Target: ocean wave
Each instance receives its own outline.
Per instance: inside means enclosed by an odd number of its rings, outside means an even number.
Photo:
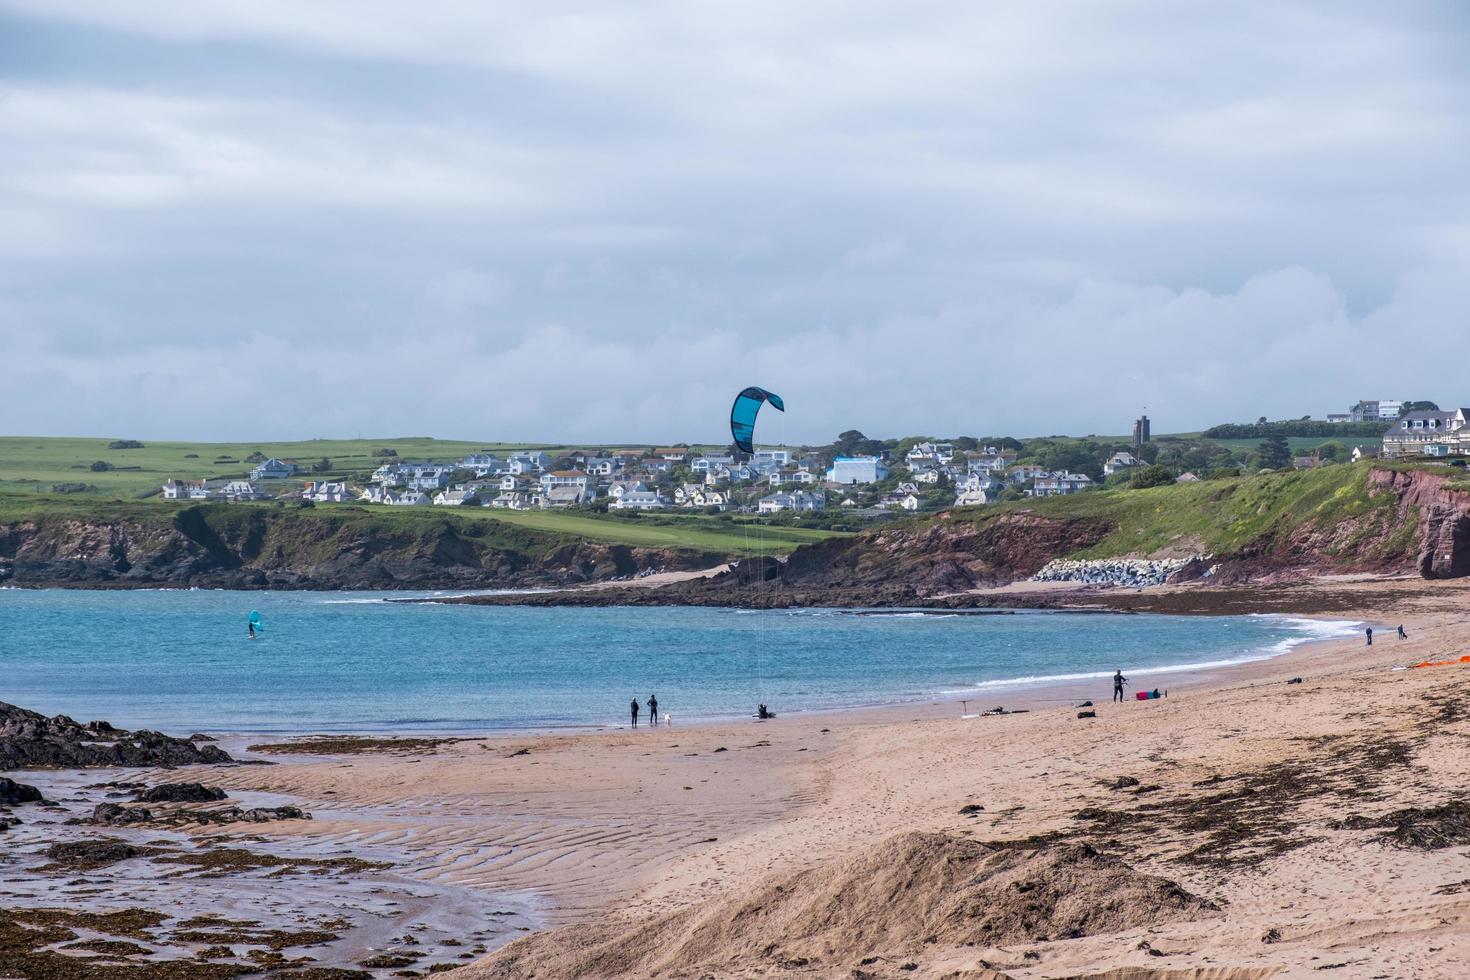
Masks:
[[[1245,652],[1238,656],[1213,660],[1130,668],[1130,673],[1147,676],[1223,668],[1272,659],[1288,652],[1305,643],[1353,637],[1363,622],[1352,620],[1320,620],[1291,617],[1277,614],[1254,614],[1275,619],[1293,629],[1300,630],[1302,635],[1287,637],[1269,646]],[[967,688],[944,690],[940,694],[953,696],[993,689],[1071,681],[1103,679],[1112,677],[1112,670],[1059,674],[1035,675],[979,681]]]

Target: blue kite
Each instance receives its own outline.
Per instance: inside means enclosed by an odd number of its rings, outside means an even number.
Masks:
[[[747,454],[754,454],[753,442],[755,421],[762,404],[767,403],[779,411],[784,412],[784,404],[780,396],[761,388],[752,386],[741,391],[733,403],[730,422],[732,435],[736,448]]]

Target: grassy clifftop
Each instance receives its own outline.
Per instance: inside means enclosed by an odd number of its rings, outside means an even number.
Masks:
[[[1337,529],[1348,523],[1366,533],[1391,532],[1374,543],[1384,553],[1398,553],[1412,540],[1417,521],[1412,505],[1402,507],[1398,496],[1370,486],[1370,463],[1169,485],[1143,490],[1116,490],[954,511],[949,520],[983,525],[1022,511],[1059,520],[1083,519],[1106,524],[1110,529],[1100,540],[1068,557],[1089,558],[1184,553],[1235,554],[1267,541],[1288,538],[1303,531]]]

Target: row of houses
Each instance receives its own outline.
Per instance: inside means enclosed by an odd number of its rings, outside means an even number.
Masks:
[[[1470,409],[1457,408],[1450,410],[1428,411],[1414,411],[1401,415],[1382,437],[1382,455],[1389,458],[1416,455],[1435,457],[1470,455]]]

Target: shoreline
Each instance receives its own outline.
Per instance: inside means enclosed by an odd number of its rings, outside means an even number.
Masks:
[[[866,713],[942,715],[968,702],[971,710],[1093,700],[1112,692],[1107,680],[1114,666],[1121,666],[1130,681],[1127,694],[1155,687],[1190,688],[1205,680],[1256,664],[1273,663],[1301,647],[1334,640],[1331,630],[1325,635],[1299,624],[1320,623],[1352,630],[1359,622],[1324,613],[1314,616],[1265,612],[1257,618],[1276,621],[1286,635],[1267,646],[1248,644],[1172,654],[1177,658],[1145,667],[1131,666],[1125,654],[1116,665],[1099,660],[1096,668],[1052,674],[1031,673],[989,678],[972,684],[935,682],[936,687],[923,691],[902,690],[864,694],[849,702],[802,707],[773,703],[771,708],[782,719],[848,718]],[[234,727],[201,718],[162,723],[163,730],[181,737],[204,731],[243,747],[245,743],[318,736],[331,737],[482,739],[595,735],[630,730],[625,719],[568,720],[522,726],[509,718],[503,723],[403,721],[363,721],[304,726],[266,723]],[[919,610],[834,610],[836,616],[1019,616],[1023,617],[1138,615],[1103,609],[1068,610],[989,610],[956,613]],[[674,713],[675,731],[755,721],[753,710],[697,714]],[[160,728],[160,721],[119,715],[116,707],[94,706],[90,713],[144,727]],[[50,705],[64,714],[74,711],[53,699]],[[378,600],[341,599],[344,604]]]
[[[293,803],[314,819],[210,828],[187,836],[202,850],[236,848],[315,859],[354,855],[395,861],[393,870],[337,875],[324,894],[337,903],[388,885],[421,895],[400,912],[404,926],[343,929],[331,948],[290,949],[350,968],[376,955],[426,954],[422,966],[490,956],[447,975],[453,979],[585,976],[567,952],[604,937],[622,949],[646,948],[634,935],[663,915],[708,915],[799,873],[860,857],[908,830],[978,841],[1079,843],[1141,872],[1164,877],[1219,907],[1206,915],[1084,937],[956,947],[917,943],[892,950],[840,944],[802,969],[780,967],[747,941],[719,948],[726,959],[689,964],[702,974],[918,977],[930,980],[985,968],[1019,980],[1099,974],[1109,968],[1175,969],[1228,978],[1315,975],[1316,966],[1350,964],[1341,976],[1454,976],[1457,952],[1470,950],[1470,920],[1458,916],[1453,882],[1470,879],[1470,855],[1464,848],[1423,853],[1380,846],[1373,821],[1398,807],[1436,805],[1470,784],[1462,716],[1440,705],[1470,699],[1470,671],[1401,669],[1457,649],[1470,584],[1420,586],[1413,604],[1396,599],[1399,583],[1365,586],[1354,623],[1407,622],[1411,639],[1363,646],[1361,634],[1306,639],[1276,656],[1167,674],[1170,698],[1110,705],[1106,676],[988,693],[969,699],[972,712],[1002,703],[1014,713],[961,719],[959,696],[750,719],[676,720],[673,729],[491,732],[418,747],[383,745],[358,753],[258,756],[276,764],[36,775],[36,781],[80,784],[116,777],[152,782],[199,779],[246,803]],[[431,951],[400,942],[412,916],[442,900]],[[21,852],[68,831],[29,817]],[[192,911],[233,917],[229,883],[220,893]],[[640,960],[598,975],[628,977],[665,973]],[[220,743],[239,758],[236,746],[277,740],[261,733],[239,733]],[[865,968],[859,960],[875,953],[915,970]],[[104,831],[145,843],[161,836],[156,829]],[[114,905],[137,905],[120,871]],[[1099,717],[1079,720],[1074,704],[1093,699]],[[452,935],[479,915],[481,935]],[[273,888],[267,879],[245,877],[240,888]],[[1123,775],[1136,780],[1134,790],[1111,787]],[[1150,674],[1124,671],[1142,687]],[[93,874],[89,888],[112,888]],[[1314,620],[1346,621],[1331,611]]]

